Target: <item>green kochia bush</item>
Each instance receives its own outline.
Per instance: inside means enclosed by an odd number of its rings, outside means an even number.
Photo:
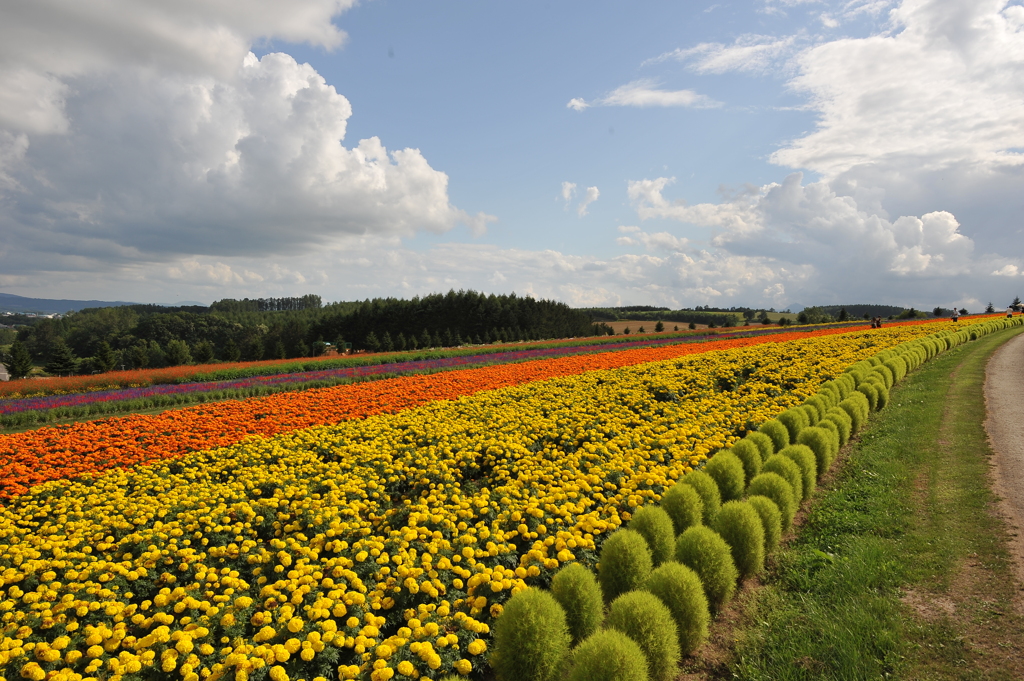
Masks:
[[[597,630],[603,618],[604,607],[601,589],[593,572],[578,563],[570,563],[559,570],[552,579],[550,592],[565,612],[566,621],[574,646],[578,644]]]
[[[894,374],[885,364],[875,367],[875,368],[871,375],[879,377],[884,382],[886,389],[890,389],[896,380]]]
[[[675,535],[680,534],[691,526],[703,524],[703,502],[695,487],[691,485],[678,482],[666,491],[662,496],[660,503],[661,507],[668,513],[672,521]]]
[[[716,611],[721,609],[732,597],[735,590],[738,573],[729,546],[721,536],[713,530],[705,526],[696,526],[688,529],[677,538],[676,551],[677,560],[695,571],[700,578],[710,605]]]
[[[831,398],[827,398],[819,391],[819,393],[810,397],[805,400],[805,404],[812,406],[816,410],[817,414],[816,422],[822,418],[827,411],[832,405]]]
[[[830,409],[826,412],[825,420],[834,424],[838,430],[840,447],[845,445],[848,441],[852,434],[853,427],[851,418],[847,412],[837,406]]]
[[[753,507],[760,517],[764,534],[765,554],[771,553],[777,548],[781,539],[782,527],[782,515],[777,504],[768,497],[761,495],[754,495],[747,498],[747,502]]]
[[[765,496],[775,503],[781,513],[782,527],[783,532],[788,531],[795,516],[798,503],[792,487],[784,477],[772,472],[764,472],[753,480],[748,488],[748,495],[753,496],[758,495]]]
[[[803,489],[803,475],[798,465],[791,458],[777,454],[772,456],[763,468],[763,472],[773,472],[783,477],[789,484],[793,492],[794,498],[798,507],[802,500],[806,498]]]
[[[688,655],[697,649],[708,637],[710,615],[708,602],[700,578],[691,568],[674,561],[669,561],[654,570],[646,583],[645,588],[661,600],[671,613],[676,625],[681,655]]]
[[[866,379],[865,384],[869,384],[875,387],[877,395],[877,404],[876,409],[879,410],[883,409],[887,405],[889,398],[889,391],[884,382],[877,374],[873,374]]]
[[[879,409],[879,399],[877,387],[876,385],[865,380],[858,384],[857,391],[863,394],[868,400],[872,411]]]
[[[816,486],[817,474],[817,464],[815,454],[807,445],[797,444],[788,447],[781,451],[778,455],[790,458],[799,468],[802,478],[802,485],[803,499],[807,499],[811,497]]]
[[[831,419],[823,418],[815,427],[809,428],[798,437],[798,444],[810,447],[818,460],[818,469],[819,479],[831,467],[840,447],[839,431],[835,423]],[[823,449],[821,438],[823,438]]]
[[[849,397],[845,399],[840,403],[839,407],[843,409],[851,419],[852,430],[853,434],[859,432],[867,422],[870,405],[867,398],[861,392],[853,391]]]
[[[605,541],[601,549],[599,567],[599,580],[605,601],[609,602],[622,594],[642,587],[652,569],[651,552],[645,539],[640,533],[629,529],[619,529],[611,534]]]
[[[805,412],[799,409],[788,409],[777,416],[776,419],[786,426],[789,436],[789,443],[795,442],[798,434],[801,429],[810,426],[809,420]]]
[[[706,464],[703,470],[713,478],[718,487],[722,502],[738,499],[742,496],[746,486],[744,469],[742,461],[735,454],[728,450],[723,450],[714,455]]]
[[[776,419],[771,419],[761,424],[759,431],[771,438],[773,446],[773,452],[777,452],[790,444],[789,430],[782,422]]]
[[[606,629],[597,632],[583,642],[572,652],[572,667],[567,681],[649,681],[647,658],[637,643],[621,631],[610,629]]]
[[[848,397],[856,388],[856,382],[853,376],[844,373],[832,381],[840,392],[841,397],[840,402]]]
[[[714,528],[729,546],[734,563],[743,579],[760,573],[764,566],[765,548],[764,530],[760,516],[751,504],[743,501],[730,501],[723,505],[715,521]]]
[[[631,638],[637,643],[647,659],[648,675],[651,681],[670,681],[678,675],[680,655],[677,629],[670,611],[666,605],[655,595],[646,591],[633,591],[620,596],[612,602],[606,620],[606,628],[619,630]]]
[[[752,440],[745,438],[735,443],[731,449],[732,453],[739,458],[742,464],[744,472],[744,487],[760,472],[763,462],[759,447]]]
[[[772,438],[767,435],[763,432],[754,431],[747,434],[744,439],[754,443],[760,451],[762,464],[768,458],[775,452],[774,445]]]
[[[718,486],[714,479],[705,472],[699,470],[691,472],[682,478],[682,483],[692,486],[701,498],[703,505],[703,521],[706,525],[713,520],[721,505],[721,497]]]
[[[494,631],[494,652],[491,657],[491,662],[500,681],[551,681],[569,652],[571,637],[566,622],[565,613],[554,597],[548,592],[535,588],[529,588],[516,594],[506,603],[501,617],[496,621]]]
[[[795,409],[801,411],[805,415],[808,425],[812,426],[817,423],[818,419],[820,418],[820,414],[815,406],[806,403],[794,408]]]
[[[633,515],[629,523],[629,528],[641,534],[646,541],[651,552],[653,565],[656,567],[666,560],[670,560],[674,552],[675,536],[673,522],[668,512],[657,506],[645,506],[638,509]]]

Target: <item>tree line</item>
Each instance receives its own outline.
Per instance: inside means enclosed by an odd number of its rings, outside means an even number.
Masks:
[[[227,299],[205,306],[166,307],[151,305],[132,305],[81,310],[57,319],[35,319],[20,328],[3,361],[12,377],[24,375],[40,364],[48,374],[63,375],[203,363],[282,359],[323,355],[330,346],[370,351],[407,350],[594,335],[597,331],[588,315],[559,302],[512,295],[492,295],[471,291],[451,291],[409,299],[385,298],[323,305],[319,296],[236,300]]]

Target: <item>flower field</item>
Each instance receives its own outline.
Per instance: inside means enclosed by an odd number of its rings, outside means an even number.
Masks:
[[[450,674],[483,677],[493,626],[511,595],[531,586],[546,587],[558,567],[575,561],[593,569],[604,538],[628,521],[638,507],[657,503],[666,489],[766,420],[801,403],[856,362],[857,381],[880,380],[863,360],[897,345],[920,359],[970,338],[971,330],[928,323],[849,333],[829,332],[745,339],[555,359],[306,392],[301,402],[272,401],[247,409],[244,402],[204,420],[206,407],[176,421],[146,416],[3,437],[4,468],[58,451],[40,483],[18,469],[21,488],[8,487],[8,505],[0,511],[0,671],[2,679],[252,679],[435,678]]]
[[[547,345],[536,347],[510,347],[500,351],[465,353],[430,353],[442,356],[420,359],[391,355],[378,356],[379,362],[369,358],[314,360],[298,364],[293,360],[239,364],[235,366],[213,365],[189,366],[60,378],[45,382],[25,380],[0,385],[12,397],[0,398],[0,416],[31,411],[77,408],[89,405],[149,398],[268,386],[272,387],[319,381],[362,378],[370,376],[427,372],[490,363],[508,363],[589,353],[707,341],[710,336],[690,334],[686,336],[644,338],[632,341]],[[775,327],[714,334],[710,338],[753,337],[784,333]],[[205,376],[231,375],[250,371],[262,373],[224,380],[200,380]],[[47,388],[52,394],[24,397],[13,397],[34,388]],[[283,366],[291,366],[295,371],[272,373]],[[125,383],[130,387],[108,387],[105,382],[118,386]]]
[[[51,480],[178,456],[195,451],[230,445],[254,435],[270,436],[301,428],[402,410],[436,400],[447,400],[482,391],[594,370],[620,367],[714,350],[788,341],[798,338],[828,336],[843,333],[844,329],[828,329],[810,332],[792,332],[701,343],[627,349],[611,353],[589,354],[425,375],[415,375],[363,384],[345,385],[245,400],[231,400],[150,415],[138,415],[34,430],[0,437],[0,501],[26,491],[30,486]]]

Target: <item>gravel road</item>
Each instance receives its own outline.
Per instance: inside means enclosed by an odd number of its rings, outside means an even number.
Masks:
[[[1000,506],[1015,534],[1012,545],[1018,579],[1024,586],[1024,334],[1018,334],[999,348],[990,359],[986,369],[985,392],[987,415],[985,426],[994,452],[992,471],[995,491],[1002,499]]]

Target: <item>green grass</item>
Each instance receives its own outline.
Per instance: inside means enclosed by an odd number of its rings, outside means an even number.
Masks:
[[[1014,584],[1006,544],[1006,527],[992,512],[994,497],[989,488],[983,388],[985,362],[998,346],[1020,330],[995,333],[938,356],[894,388],[889,406],[874,416],[834,480],[819,491],[797,538],[774,559],[765,586],[750,598],[745,625],[737,629],[735,655],[728,678],[755,680],[822,679],[1018,679],[1018,661],[1024,658],[1024,619],[1013,611]]]

